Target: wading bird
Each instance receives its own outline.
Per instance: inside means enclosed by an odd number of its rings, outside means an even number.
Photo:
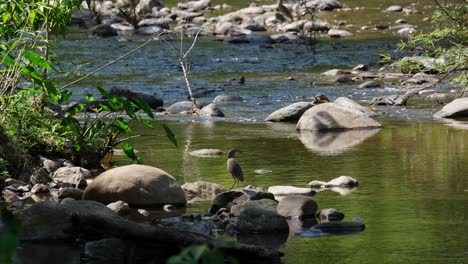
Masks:
[[[228,153],[227,168],[234,180],[234,184],[231,186],[230,190],[236,185],[237,181],[243,182],[244,178],[244,175],[241,167],[235,158],[236,153],[240,151],[235,149],[231,149]]]

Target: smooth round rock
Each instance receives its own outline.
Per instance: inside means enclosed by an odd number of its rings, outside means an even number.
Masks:
[[[83,200],[94,200],[106,204],[121,200],[127,203],[132,207],[161,207],[166,204],[172,204],[175,206],[184,206],[186,202],[185,194],[175,178],[166,172],[158,168],[144,165],[138,165],[134,164],[112,169],[105,172],[96,177],[87,187],[84,192]]]

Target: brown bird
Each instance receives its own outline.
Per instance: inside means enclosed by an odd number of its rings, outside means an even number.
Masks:
[[[281,13],[285,16],[287,17],[292,21],[294,21],[293,15],[287,7],[283,5],[283,0],[278,0],[278,5],[276,9],[277,11]]]
[[[244,175],[241,167],[237,161],[236,162],[235,156],[239,151],[235,149],[231,149],[228,153],[227,168],[234,180],[234,184],[231,186],[230,190],[236,185],[237,181],[243,182],[244,180]]]

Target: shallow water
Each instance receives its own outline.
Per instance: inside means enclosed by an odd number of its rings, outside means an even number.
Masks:
[[[229,188],[233,181],[226,171],[225,158],[196,158],[188,155],[188,151],[205,148],[218,148],[225,151],[233,147],[244,151],[237,157],[247,176],[242,186],[253,185],[266,188],[273,185],[289,185],[303,187],[312,180],[328,181],[341,175],[348,175],[360,181],[360,187],[346,196],[330,191],[319,192],[315,197],[320,209],[333,207],[345,213],[347,221],[360,221],[366,225],[366,230],[358,234],[342,236],[323,236],[311,238],[290,236],[280,250],[285,253],[283,263],[466,263],[468,256],[466,236],[468,228],[466,220],[468,184],[466,179],[468,172],[468,132],[431,119],[431,115],[441,107],[431,101],[416,107],[382,107],[378,109],[385,114],[377,119],[384,125],[381,130],[320,134],[297,133],[293,124],[269,124],[262,121],[272,111],[296,101],[307,99],[323,92],[331,99],[341,96],[349,96],[358,101],[366,101],[377,95],[393,94],[399,91],[390,83],[379,89],[358,89],[356,84],[338,85],[319,73],[332,68],[351,68],[360,63],[369,64],[374,71],[380,67],[376,63],[380,53],[392,53],[399,41],[389,32],[378,35],[370,31],[349,41],[320,39],[316,55],[304,45],[276,44],[269,48],[253,45],[233,45],[209,38],[201,39],[191,54],[191,81],[199,102],[208,103],[217,95],[223,93],[241,95],[245,102],[221,107],[227,118],[195,118],[184,116],[157,116],[157,123],[167,123],[176,134],[179,147],[174,147],[165,137],[161,127],[153,130],[137,126],[134,133],[142,136],[131,141],[147,165],[157,166],[175,176],[180,183],[204,180],[219,183]],[[93,77],[71,88],[77,94],[92,92],[95,86],[110,87],[123,87],[157,94],[165,100],[165,106],[186,99],[186,89],[175,56],[165,44],[155,42]],[[66,39],[59,41],[58,56],[68,62],[64,66],[93,62],[81,68],[88,71],[108,62],[144,42],[144,38],[136,37],[98,40],[83,36],[82,32],[75,32]],[[324,13],[329,17],[337,16],[359,26],[380,22],[380,17],[385,16],[385,21],[393,21],[401,15],[383,14],[379,11],[392,4],[408,4],[412,1],[349,1],[349,7],[367,7],[356,12]],[[209,203],[189,205],[188,212],[206,212]],[[426,14],[408,17],[411,23],[419,23]],[[246,83],[241,85],[231,79],[246,76]],[[431,1],[420,1],[419,6],[423,11]],[[117,156],[117,165],[128,164],[127,160]],[[272,170],[266,174],[255,174],[258,169]],[[239,5],[246,5],[248,1],[238,1]]]

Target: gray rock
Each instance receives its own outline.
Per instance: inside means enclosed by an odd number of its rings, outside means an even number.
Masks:
[[[212,215],[222,208],[227,208],[225,209],[230,210],[233,205],[237,204],[241,204],[247,201],[252,200],[270,199],[273,200],[275,199],[273,194],[253,189],[246,189],[239,190],[232,190],[221,193],[216,196],[209,211]]]
[[[350,78],[346,76],[337,76],[334,80],[333,82],[336,83],[353,83],[353,80]]]
[[[365,64],[359,64],[355,66],[352,70],[357,71],[367,71],[369,70],[369,66]]]
[[[160,9],[163,7],[164,7],[164,1],[162,0],[139,0],[138,4],[136,8],[137,14],[141,15],[144,14],[148,13],[152,13],[153,8]]]
[[[247,201],[241,204],[237,205],[233,205],[231,208],[231,212],[234,216],[238,216],[245,210],[249,208],[259,208],[267,210],[276,213],[276,210],[278,202],[275,201],[270,199],[261,199],[259,200]]]
[[[360,113],[367,116],[372,117],[377,115],[376,113],[350,99],[346,97],[338,97],[334,102],[335,104],[345,107],[354,112]]]
[[[272,193],[278,201],[278,197],[282,197],[292,195],[299,195],[312,196],[316,194],[317,193],[313,190],[309,188],[303,188],[291,186],[272,186],[268,188],[268,192]]]
[[[306,111],[299,120],[296,127],[297,130],[320,131],[331,131],[351,129],[365,129],[382,127],[382,125],[373,119],[357,111],[351,110],[348,108],[332,103],[325,103],[316,106]]]
[[[399,36],[408,37],[413,35],[416,34],[417,30],[413,27],[406,27],[399,29],[397,32],[397,33]]]
[[[399,100],[400,96],[398,95],[388,95],[390,96],[382,97],[378,97],[372,98],[372,100],[368,103],[371,105],[393,105]]]
[[[49,176],[49,172],[44,168],[40,168],[40,169],[33,172],[29,179],[32,184],[34,185],[39,183],[46,184],[47,184],[53,181],[53,179]]]
[[[349,176],[340,176],[328,182],[328,183],[324,186],[328,188],[335,187],[355,187],[359,186],[359,182],[355,179]]]
[[[215,103],[210,103],[210,104],[206,106],[201,109],[199,114],[202,116],[219,117],[224,117],[224,114],[220,109]]]
[[[163,226],[182,231],[187,232],[191,232],[201,234],[209,237],[213,237],[215,232],[216,228],[213,223],[208,221],[202,220],[186,220],[183,218],[185,215],[182,217],[176,217],[166,218],[159,222]],[[192,217],[188,217],[189,219]]]
[[[309,196],[299,195],[291,195],[285,197],[278,202],[277,210],[278,214],[290,218],[298,218],[311,217],[315,217],[317,210],[317,204],[315,200]]]
[[[124,264],[127,252],[127,246],[125,242],[121,239],[117,238],[109,238],[107,239],[103,239],[95,241],[87,242],[84,249],[84,255],[88,258],[93,261],[103,261],[107,263],[113,263]]]
[[[116,168],[106,171],[95,178],[92,183],[88,185],[84,192],[83,199],[88,200],[93,200],[101,202],[105,204],[121,200],[128,203],[131,207],[159,207],[168,204],[172,204],[176,206],[185,206],[186,202],[185,195],[182,189],[174,177],[162,170],[155,167],[134,164]]]
[[[178,3],[177,6],[179,9],[193,11],[195,12],[203,10],[211,6],[211,1],[209,0],[199,0],[197,1],[191,1]]]
[[[154,25],[152,26],[148,26],[140,27],[136,29],[136,34],[143,35],[158,35],[166,31],[165,30],[165,29],[159,26]]]
[[[271,113],[265,120],[265,121],[276,122],[297,122],[303,114],[306,111],[315,105],[311,102],[297,102],[284,107],[279,109]]]
[[[219,95],[214,98],[213,103],[218,104],[226,104],[232,102],[243,102],[243,99],[238,95]]]
[[[72,184],[76,187],[80,186],[81,187],[85,187],[87,184],[85,178],[89,177],[92,173],[90,171],[84,168],[80,167],[61,167],[51,174],[53,180],[57,183],[68,183]]]
[[[468,116],[468,98],[466,97],[464,98],[459,98],[454,100],[448,104],[443,107],[440,111],[436,112],[433,116],[435,118],[444,118],[457,117],[461,117]]]
[[[328,34],[329,37],[334,38],[343,38],[352,37],[354,36],[353,33],[350,32],[345,30],[334,29],[330,29],[327,34]]]
[[[79,189],[75,188],[65,187],[61,187],[58,191],[58,197],[59,199],[72,198],[76,200],[81,200],[83,195],[83,191]]]
[[[344,215],[343,213],[338,211],[334,208],[329,208],[325,209],[322,209],[317,215],[317,216],[322,223],[325,222],[340,221],[344,219]]]
[[[224,186],[220,185],[221,184],[212,183],[204,181],[196,181],[198,182],[190,183],[186,183],[181,186],[185,193],[186,197],[190,200],[195,198],[198,200],[213,200],[216,196],[217,195],[224,192],[225,190]]]
[[[94,27],[90,29],[90,33],[94,36],[101,37],[108,37],[117,36],[118,34],[116,30],[114,28],[107,24],[103,24]]]
[[[163,100],[159,97],[158,96],[147,93],[141,92],[137,92],[129,89],[113,87],[109,91],[110,94],[117,96],[122,96],[131,101],[135,103],[138,99],[140,99],[146,102],[152,109],[156,109],[163,106]]]
[[[217,149],[199,149],[201,150],[197,150],[189,152],[188,154],[192,156],[199,157],[219,157],[224,155],[224,154],[221,150]]]
[[[135,32],[135,27],[131,24],[127,22],[124,22],[120,23],[115,23],[111,24],[111,27],[115,29],[118,33],[120,35],[133,35]]]
[[[173,104],[169,107],[166,110],[167,113],[172,114],[191,113],[192,113],[193,109],[192,110],[193,105],[191,101],[181,101],[183,102],[178,102]]]
[[[168,19],[162,18],[147,18],[138,22],[137,26],[140,27],[154,26],[158,26],[164,29],[170,29],[169,22],[172,22]]]
[[[260,208],[249,208],[242,211],[239,216],[238,221],[236,225],[236,229],[241,233],[289,233],[289,227],[287,223],[286,218],[274,212]]]
[[[137,212],[143,216],[146,217],[150,215],[150,213],[145,209],[138,209]]]
[[[42,163],[42,167],[49,173],[51,173],[55,171],[62,166],[63,162],[57,160],[49,159],[44,157],[40,157]]]
[[[311,0],[313,1],[308,1],[307,5],[310,6],[314,6],[316,9],[324,11],[330,11],[336,9],[342,8],[342,4],[339,1],[335,0]]]
[[[385,12],[402,12],[403,10],[403,8],[401,6],[397,5],[391,5],[393,6],[389,6],[386,10],[385,8]]]
[[[359,88],[377,88],[382,86],[377,82],[373,80],[369,80],[371,81],[367,81],[359,85]]]
[[[123,215],[127,215],[131,213],[131,209],[129,205],[126,203],[122,201],[117,201],[109,204],[107,204],[107,207],[114,211],[117,214],[123,216]]]

